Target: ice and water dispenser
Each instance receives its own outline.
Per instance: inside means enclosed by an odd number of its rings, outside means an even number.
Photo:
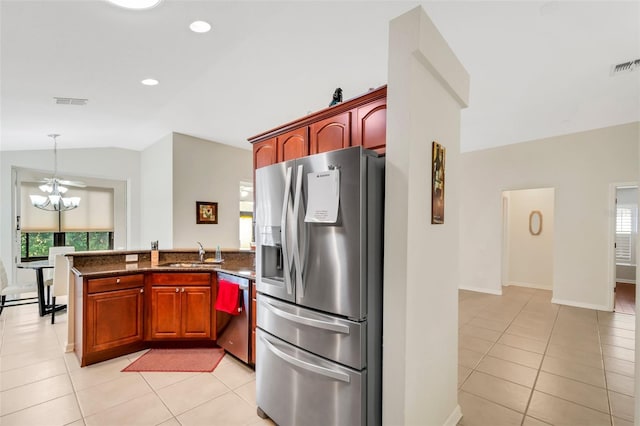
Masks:
[[[279,281],[283,281],[283,259],[281,241],[281,234],[279,226],[268,226],[258,229],[260,242],[258,248],[260,252],[258,257],[261,263],[262,277],[274,279]]]

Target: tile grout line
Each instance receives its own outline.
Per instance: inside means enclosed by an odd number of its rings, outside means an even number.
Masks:
[[[608,381],[604,359],[604,353],[602,345],[602,342],[600,330],[600,315],[596,312],[597,335],[600,348],[600,352],[602,359],[602,364],[604,380],[606,393],[607,401],[609,412],[609,417],[611,425],[613,426],[614,422],[613,421],[613,412],[611,403],[610,396]]]
[[[555,328],[561,307],[561,306],[556,310],[554,319],[553,324],[549,333],[543,354],[542,353],[542,358],[538,367],[535,378],[532,385],[530,394],[527,403],[525,407],[524,414],[521,422],[521,426],[523,426],[526,418],[533,395],[535,391],[535,387],[537,383],[538,378],[550,343],[554,328]]]
[[[61,344],[59,340],[58,343],[60,344],[63,356],[62,356],[65,367],[69,381],[70,381],[73,392],[74,398],[76,402],[80,415],[80,419],[74,421],[82,420],[85,425],[86,423],[84,414],[78,397],[77,390],[76,386],[71,377],[71,371],[65,355],[66,354],[64,345],[67,343]],[[69,352],[75,359],[75,352]],[[66,315],[68,320],[68,312]]]
[[[523,305],[521,309],[514,316],[512,320],[508,323],[507,327],[503,330],[498,338],[481,357],[472,369],[471,373],[470,373],[460,385],[458,389],[462,389],[462,387],[473,373],[473,372],[477,371],[480,373],[487,374],[493,377],[497,377],[490,374],[479,371],[476,368],[488,355],[491,350],[502,336],[506,333],[506,331],[512,324],[518,316],[524,309],[524,308],[529,302],[533,297],[533,292],[527,301]],[[467,324],[474,319],[479,318],[477,313]],[[509,380],[503,379],[503,380],[515,383]],[[477,397],[478,395],[473,394]]]

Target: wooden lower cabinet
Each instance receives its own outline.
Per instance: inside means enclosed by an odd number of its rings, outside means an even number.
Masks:
[[[158,273],[150,275],[148,281],[150,289],[147,338],[151,340],[174,339],[210,339],[215,338],[214,316],[212,312],[213,301],[212,294],[211,273]]]
[[[91,325],[87,334],[86,343],[88,352],[95,352],[143,341],[143,289],[132,289],[107,292],[87,295],[87,322]]]
[[[200,338],[211,339],[211,323],[212,317],[211,310],[212,304],[210,287],[197,287],[181,286],[172,287],[159,286],[151,288],[151,304],[150,308],[151,318],[150,322],[151,326],[150,339]]]
[[[75,350],[82,366],[102,361],[139,350],[144,348],[144,274],[139,274],[128,275],[91,279],[76,278]]]
[[[144,349],[161,342],[180,341],[213,344],[216,337],[213,304],[215,297],[215,280],[210,272],[152,273],[129,274],[92,278],[75,275],[75,340],[74,349],[82,367]]]

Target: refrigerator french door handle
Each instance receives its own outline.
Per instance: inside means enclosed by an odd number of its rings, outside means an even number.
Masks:
[[[286,288],[288,294],[292,294],[291,271],[291,260],[287,244],[287,224],[288,208],[290,199],[292,172],[292,168],[288,167],[287,169],[284,195],[281,220],[281,241],[282,253],[284,265],[283,264],[285,270],[283,275]]]
[[[261,302],[269,306],[267,308],[276,315],[291,321],[316,328],[322,329],[348,335],[350,331],[349,327],[341,324],[337,324],[325,321],[304,317],[284,311],[265,300],[261,300]]]
[[[297,169],[295,193],[294,197],[293,210],[294,228],[293,226],[294,234],[294,241],[293,256],[295,268],[296,283],[300,285],[302,292],[302,296],[304,296],[304,284],[302,274],[302,266],[300,256],[299,223],[299,215],[301,199],[303,172],[304,167],[301,163]],[[304,217],[303,219],[303,227],[304,225]]]
[[[276,348],[275,346],[262,336],[260,336],[261,340],[272,353],[280,358],[284,361],[293,365],[311,372],[338,380],[346,383],[350,383],[350,377],[348,374],[337,371],[306,362],[293,357]]]

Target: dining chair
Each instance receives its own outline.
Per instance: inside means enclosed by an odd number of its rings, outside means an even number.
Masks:
[[[37,285],[35,281],[31,282],[18,283],[10,284],[5,268],[1,259],[0,260],[0,315],[5,307],[7,307],[38,303],[37,289]],[[7,296],[20,296],[27,293],[35,293],[35,296],[13,298],[7,301]]]
[[[49,248],[49,252],[48,259],[50,265],[54,265],[56,255],[60,254],[64,254],[75,251],[75,246],[55,246]],[[49,305],[51,301],[51,286],[52,288],[55,272],[55,265],[52,272],[51,270],[49,277],[45,280],[44,284],[47,289],[47,304]]]
[[[70,272],[69,259],[63,254],[57,254],[54,259],[54,266],[53,285],[52,283],[53,290],[51,316],[51,324],[55,324],[56,304],[56,298],[62,296],[68,295],[68,291],[70,279]]]

